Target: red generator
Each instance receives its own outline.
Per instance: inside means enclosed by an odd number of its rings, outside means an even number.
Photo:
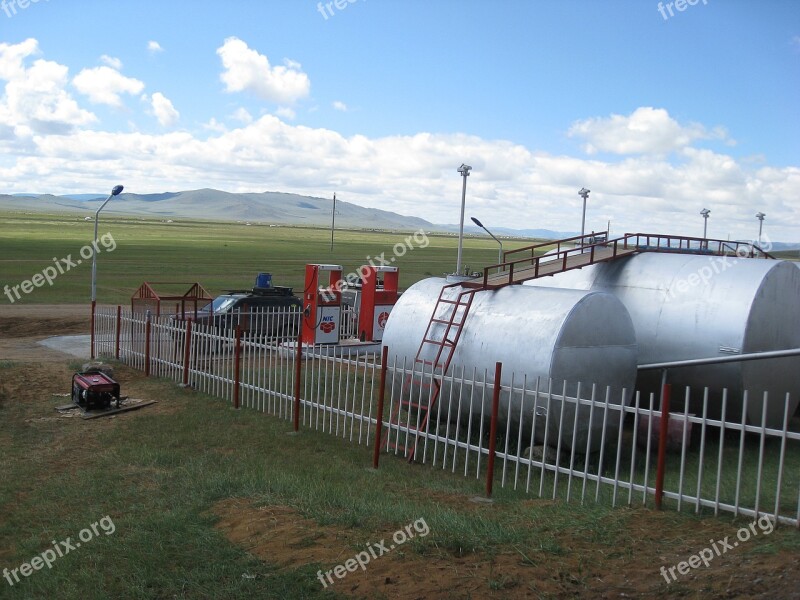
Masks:
[[[118,409],[120,400],[120,385],[110,377],[101,372],[88,372],[84,373],[74,373],[72,387],[72,401],[84,410],[103,409],[108,409],[113,401]]]

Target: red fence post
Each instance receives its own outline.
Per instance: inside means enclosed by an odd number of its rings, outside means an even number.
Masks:
[[[385,393],[385,386],[388,363],[388,346],[383,346],[381,358],[381,371],[380,378],[379,397],[377,411],[377,418],[373,459],[373,468],[378,469],[379,463],[380,448],[382,436],[382,422],[384,409]]]
[[[234,409],[240,409],[240,378],[241,356],[241,329],[237,326],[235,336],[234,370],[234,388],[233,403]]]
[[[121,306],[119,305],[117,306],[116,327],[115,352],[115,358],[119,361],[120,353],[121,327]]]
[[[184,352],[183,376],[182,380],[184,386],[188,386],[189,378],[190,348],[191,350],[192,320],[186,320],[186,326]]]
[[[149,313],[146,319],[145,336],[145,376],[148,377],[150,376],[150,355],[151,333],[151,321]]]
[[[496,455],[496,445],[497,425],[501,387],[502,362],[497,362],[495,373],[492,406],[489,446],[488,464],[487,469],[486,494],[487,498],[491,497],[493,484],[494,466]]]
[[[295,377],[295,390],[294,403],[293,426],[295,432],[299,431],[300,394],[301,371],[302,361],[302,332],[299,332],[297,339],[296,354]]]
[[[92,300],[91,305],[91,313],[90,336],[90,356],[93,361],[95,358],[95,324],[96,302],[95,300]]]
[[[661,510],[664,483],[665,469],[666,450],[668,434],[669,412],[671,384],[664,384],[663,387],[661,407],[661,416],[659,442],[658,453],[655,496],[655,506],[657,510]]]

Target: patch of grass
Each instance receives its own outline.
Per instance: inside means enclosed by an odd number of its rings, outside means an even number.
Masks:
[[[103,216],[99,234],[111,233],[117,246],[101,247],[97,257],[98,277],[98,302],[128,305],[132,293],[145,281],[201,282],[210,293],[251,287],[258,272],[270,271],[275,283],[302,291],[305,263],[340,263],[348,273],[367,263],[367,257],[392,257],[395,244],[404,244],[409,232],[379,232],[344,230],[336,232],[334,251],[330,250],[330,230],[325,228],[249,226],[240,223],[184,220],[169,225],[158,220]],[[52,264],[53,257],[78,259],[79,250],[93,238],[93,224],[76,215],[28,215],[7,212],[0,214],[0,227],[2,231],[4,280],[17,284]],[[411,239],[414,249],[397,258],[393,265],[400,268],[400,286],[405,288],[425,277],[441,275],[454,269],[458,236],[432,234],[425,249]],[[89,260],[57,277],[53,285],[39,288],[24,298],[25,303],[66,303],[85,302],[91,275]],[[465,241],[463,263],[476,271],[497,261],[497,243],[484,236],[468,236]],[[506,248],[511,249],[536,243],[532,240],[504,240]]]
[[[247,498],[257,505],[288,505],[319,524],[354,532],[361,542],[378,540],[423,517],[431,534],[411,540],[401,548],[405,556],[513,553],[531,564],[559,562],[587,542],[602,547],[636,548],[638,530],[628,526],[634,511],[591,504],[532,502],[528,495],[498,488],[494,505],[473,505],[468,499],[481,493],[484,482],[384,455],[379,471],[370,470],[371,452],[326,434],[305,429],[290,437],[290,422],[249,410],[233,410],[228,403],[180,388],[165,380],[143,378],[130,368],[118,364],[116,375],[131,396],[159,400],[155,406],[112,419],[35,421],[31,419],[51,414],[58,398],[17,403],[5,412],[0,445],[0,567],[16,567],[51,546],[51,540],[77,539],[77,533],[108,514],[116,527],[112,535],[102,534],[16,586],[2,587],[4,597],[13,598],[254,598],[302,598],[333,597],[316,581],[316,565],[280,570],[273,561],[261,562],[226,539],[214,526],[213,505],[228,498]],[[566,589],[584,590],[586,574],[563,568],[559,574]],[[500,592],[520,587],[521,582],[504,574],[490,577],[489,587]],[[792,532],[776,530],[769,542],[777,548],[792,547]],[[670,515],[676,524],[691,521],[693,517]],[[24,364],[11,371],[23,379]],[[342,555],[364,546],[355,544]]]

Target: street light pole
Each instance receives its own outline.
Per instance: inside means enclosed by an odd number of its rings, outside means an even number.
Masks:
[[[765,213],[759,212],[755,215],[759,222],[758,245],[761,246],[762,234],[763,222],[765,217]]]
[[[332,253],[334,246],[334,235],[335,225],[336,203],[336,195],[334,192],[333,197],[332,217],[331,232],[331,241],[330,250]]]
[[[460,275],[461,272],[463,245],[463,232],[465,208],[465,202],[467,178],[470,174],[472,167],[463,163],[457,170],[461,174],[463,179],[462,196],[459,234],[457,260],[456,275]]]
[[[700,213],[704,219],[704,226],[703,239],[706,240],[707,238],[707,222],[710,214],[710,210],[705,208],[700,211]]]
[[[96,300],[96,260],[97,250],[98,228],[99,213],[113,197],[119,195],[123,189],[123,185],[117,185],[112,190],[109,196],[97,210],[95,214],[94,231],[94,237],[92,245],[92,265],[91,288],[91,354],[91,358],[95,359],[95,322]]]
[[[92,274],[91,297],[92,304],[94,305],[96,301],[96,254],[97,256],[96,244],[98,237],[98,226],[99,214],[111,199],[121,193],[123,189],[123,185],[118,185],[113,188],[111,193],[102,205],[97,210],[95,215],[94,232],[94,245],[92,246],[94,249],[92,256]]]
[[[498,265],[503,264],[503,246],[501,241],[497,238],[475,217],[471,217],[471,219],[477,226],[481,228],[489,234],[499,245],[498,261]],[[499,265],[497,271],[500,272],[501,268]]]
[[[581,189],[578,193],[583,199],[583,210],[582,215],[581,234],[582,238],[585,234],[585,220],[587,201],[590,192],[591,191],[585,188],[581,188]],[[581,238],[581,245],[585,241]]]

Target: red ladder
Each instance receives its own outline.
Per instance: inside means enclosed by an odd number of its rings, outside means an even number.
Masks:
[[[408,456],[409,462],[413,461],[420,432],[425,431],[429,420],[430,413],[439,397],[443,382],[459,340],[473,300],[479,289],[469,289],[460,292],[455,300],[447,299],[449,289],[461,287],[461,283],[443,286],[416,355],[412,371],[406,378],[402,395],[395,409],[387,431],[388,447],[401,451]],[[405,441],[401,443],[399,427],[406,427]],[[402,423],[401,413],[405,409],[409,415],[406,424]],[[417,411],[416,423],[410,423],[412,409]],[[429,390],[429,397],[427,403],[423,399],[422,390]],[[411,396],[415,389],[419,389],[417,402]],[[391,437],[393,429],[396,432],[394,442]]]

